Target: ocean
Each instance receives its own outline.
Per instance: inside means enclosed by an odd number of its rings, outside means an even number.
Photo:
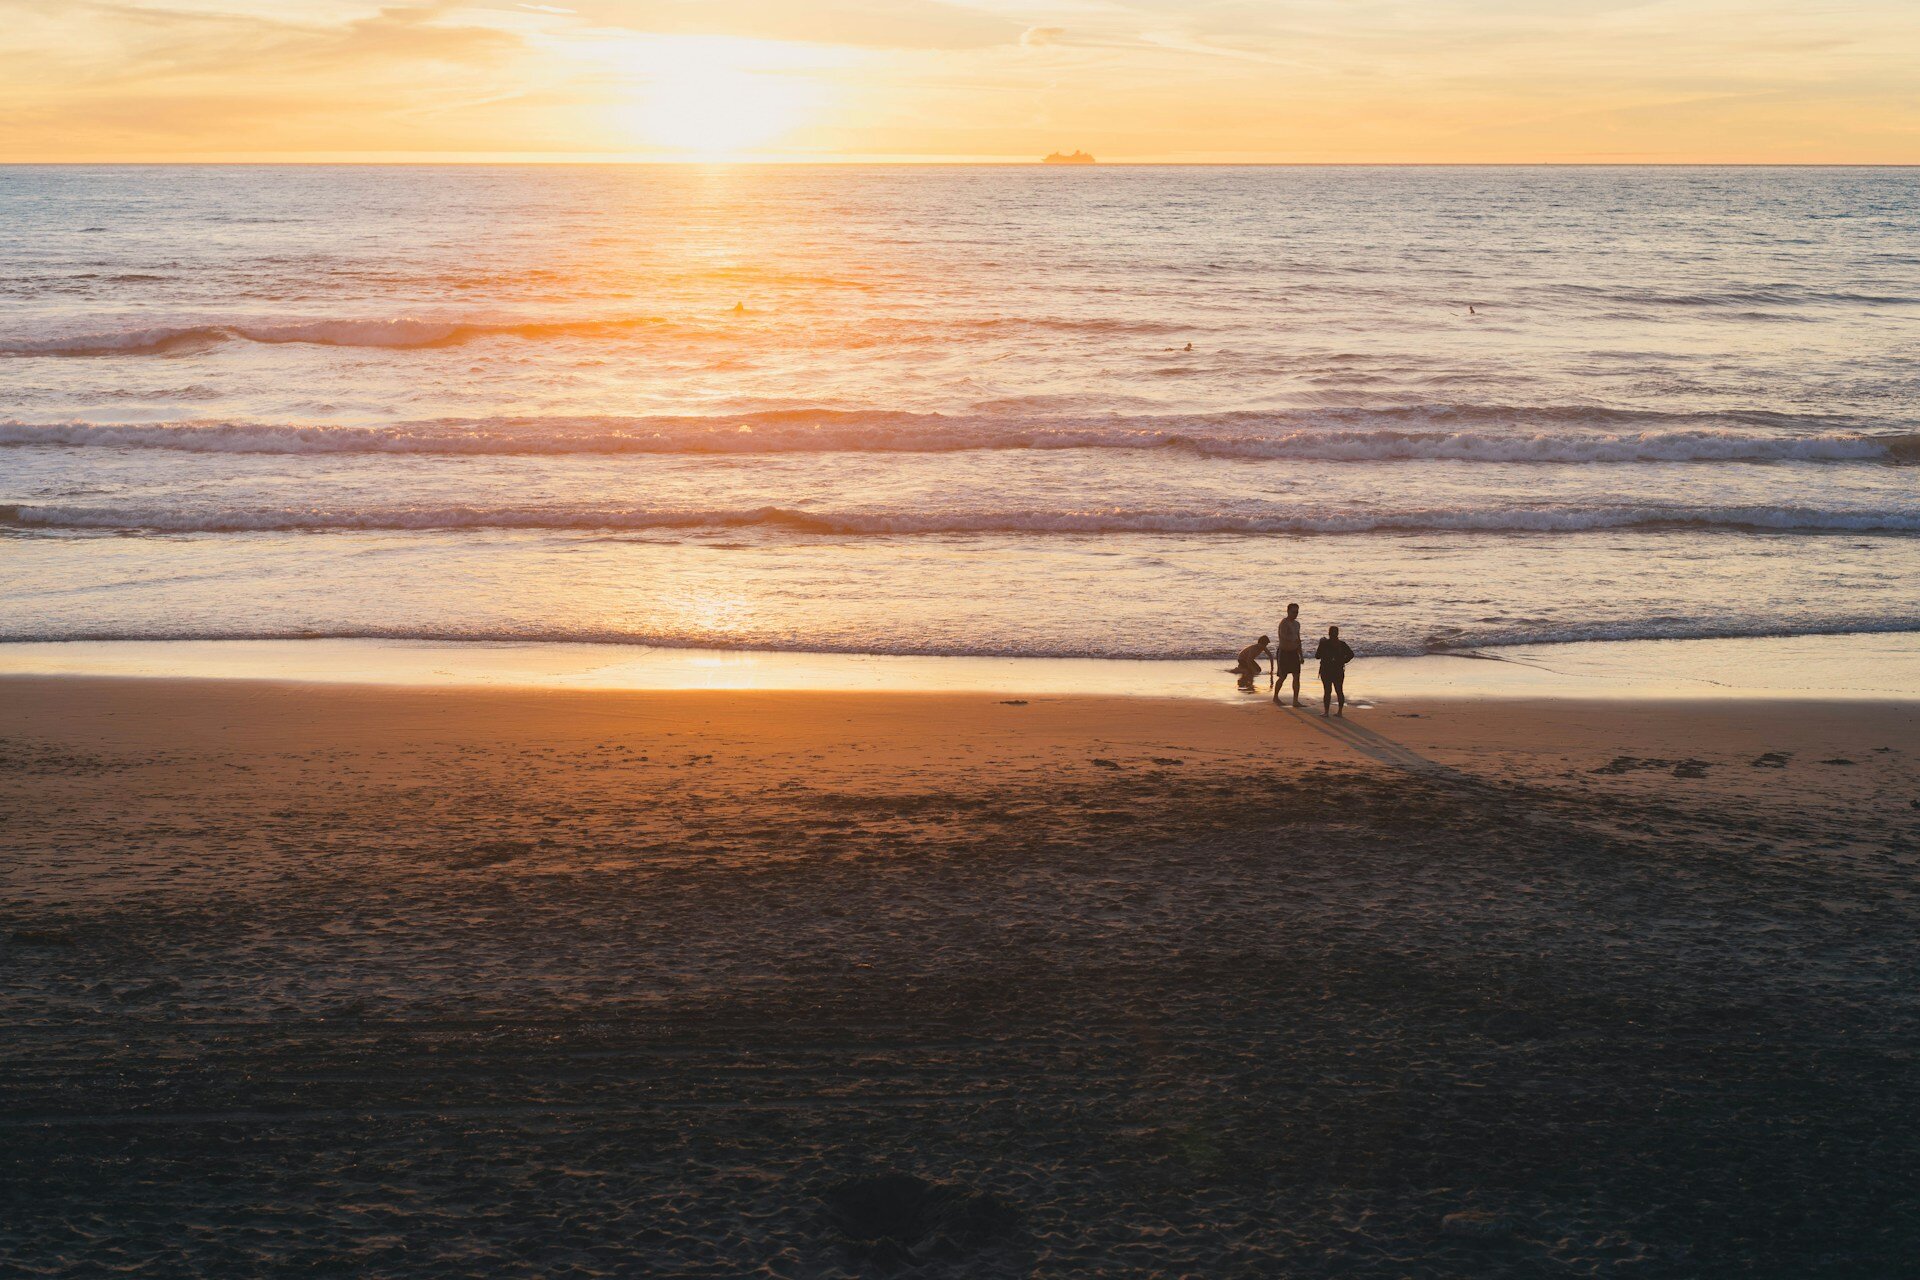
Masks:
[[[1183,658],[1230,655],[1299,600],[1310,634],[1334,622],[1364,656],[1570,641],[1920,631],[1920,169],[751,167],[22,167],[0,170],[0,640],[352,637],[581,641],[829,652]]]

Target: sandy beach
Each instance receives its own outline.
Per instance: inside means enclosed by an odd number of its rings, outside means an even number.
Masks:
[[[1043,695],[542,690],[21,677],[0,680],[1,1272],[67,1276],[135,1266],[169,1274],[1182,1276],[1893,1275],[1920,1247],[1914,862],[1920,858],[1920,720],[1912,703],[1397,699],[1334,722],[1257,703]]]
[[[0,1023],[0,1280],[1920,1280],[1920,147],[1917,3],[1013,3],[966,0],[0,2]],[[1269,696],[1296,669],[1304,706]]]

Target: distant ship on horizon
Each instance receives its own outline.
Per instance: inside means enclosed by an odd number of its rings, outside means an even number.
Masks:
[[[1049,154],[1043,158],[1042,163],[1050,165],[1092,165],[1096,163],[1095,157],[1079,149],[1070,154],[1064,154],[1057,151]]]

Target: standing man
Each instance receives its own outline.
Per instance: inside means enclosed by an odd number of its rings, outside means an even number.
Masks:
[[[1319,662],[1319,674],[1323,684],[1323,717],[1327,716],[1336,696],[1339,703],[1339,715],[1344,716],[1344,673],[1346,665],[1355,657],[1354,652],[1339,636],[1339,626],[1329,626],[1328,635],[1318,643],[1315,655]]]
[[[1288,676],[1292,678],[1292,706],[1301,707],[1300,682],[1303,663],[1303,644],[1298,616],[1300,606],[1296,603],[1288,603],[1285,618],[1278,624],[1278,638],[1274,646],[1273,702],[1280,705],[1281,689]]]

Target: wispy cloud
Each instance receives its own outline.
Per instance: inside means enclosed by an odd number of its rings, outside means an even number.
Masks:
[[[804,155],[1034,156],[1067,142],[1109,158],[1538,160],[1608,156],[1742,160],[1803,159],[1920,162],[1920,118],[1911,68],[1920,64],[1920,4],[1907,0],[1554,0],[1008,0],[46,0],[0,0],[0,158],[186,156],[201,154],[624,152],[637,144],[629,119],[649,77],[679,68],[688,49],[725,74],[805,80],[814,106],[789,134]]]
[[[45,145],[83,147],[91,135],[115,150],[241,150],[266,144],[324,146],[328,133],[361,134],[383,114],[416,111],[437,101],[470,102],[511,93],[523,69],[524,42],[512,33],[453,18],[450,4],[398,4],[333,24],[241,12],[213,12],[83,2],[68,5],[52,24],[64,56],[53,75],[33,57],[0,52],[0,109],[32,110]]]

